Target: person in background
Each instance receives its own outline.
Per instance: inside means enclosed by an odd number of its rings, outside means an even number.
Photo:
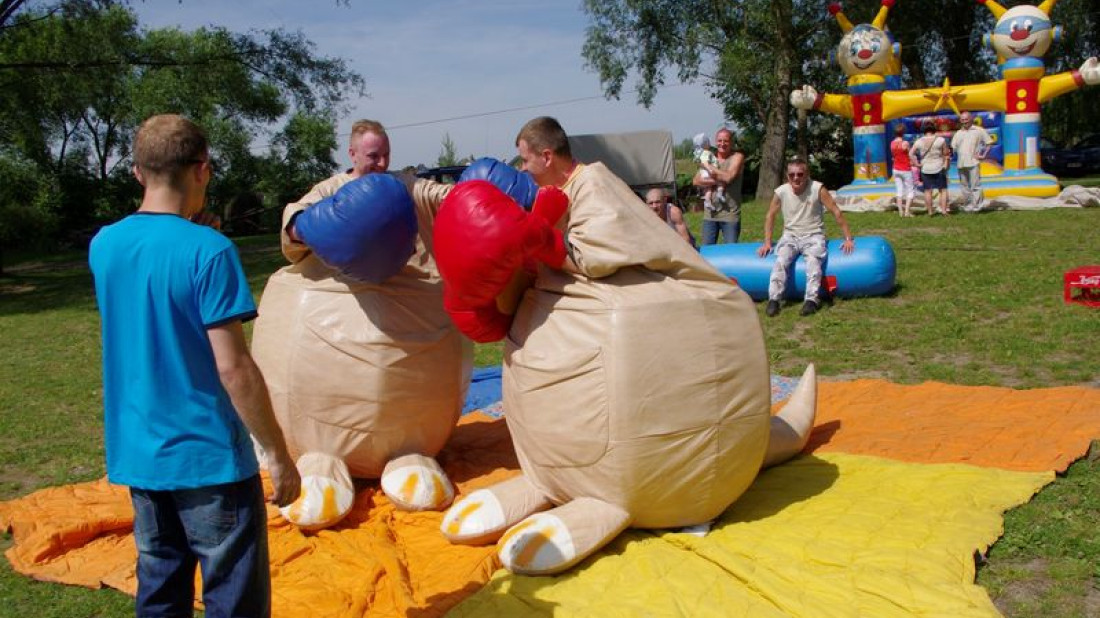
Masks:
[[[645,201],[647,205],[660,219],[666,223],[694,248],[696,244],[683,216],[683,212],[681,208],[669,200],[667,192],[661,188],[652,188],[645,194]]]
[[[911,206],[915,191],[914,184],[914,172],[910,155],[911,144],[905,138],[905,124],[899,122],[895,127],[895,136],[890,145],[898,210],[901,217],[911,217]]]
[[[712,188],[722,188],[721,196],[716,192],[712,199],[711,208],[705,208],[702,229],[702,245],[717,244],[720,231],[726,243],[736,243],[739,239],[741,222],[740,217],[741,211],[742,175],[744,163],[744,154],[733,148],[733,132],[723,127],[715,133],[716,155],[719,163],[713,166],[701,162],[702,168],[693,179],[693,184],[706,190]]]
[[[962,111],[959,116],[961,127],[952,137],[949,148],[957,154],[957,165],[960,185],[963,195],[962,211],[967,212],[980,212],[983,199],[980,176],[980,163],[988,152],[991,139],[987,131],[983,128],[974,124],[972,114],[968,111]]]
[[[699,133],[693,137],[693,159],[699,166],[698,174],[701,178],[712,179],[709,169],[718,166],[718,159],[712,150],[711,142],[705,133]],[[705,211],[713,210],[714,199],[724,199],[724,186],[720,184],[716,184],[703,187],[703,202]]]
[[[101,316],[107,470],[110,482],[129,486],[134,510],[134,534],[137,550],[137,616],[191,616],[194,601],[196,565],[200,565],[207,616],[270,616],[270,570],[263,489],[249,432],[265,451],[274,491],[269,499],[283,507],[299,497],[300,478],[275,419],[264,378],[249,353],[241,323],[256,316],[256,308],[234,244],[219,232],[191,221],[201,212],[212,170],[206,137],[197,125],[175,114],[149,117],[138,130],[133,148],[134,174],[145,190],[139,211],[97,232],[88,254]]]
[[[775,216],[781,209],[784,219],[783,232],[775,247],[776,261],[770,276],[766,316],[773,317],[779,313],[782,299],[786,291],[788,269],[800,254],[804,257],[807,280],[801,316],[813,315],[820,307],[820,294],[823,264],[827,255],[823,210],[828,209],[844,232],[843,252],[848,255],[854,250],[854,243],[850,229],[842,213],[831,195],[821,182],[810,180],[807,162],[795,157],[787,163],[787,182],[775,190],[766,217],[763,243],[758,250],[759,257],[766,257],[772,250],[772,238]]]
[[[933,216],[935,212],[935,206],[933,198],[933,192],[938,191],[939,210],[942,215],[948,216],[948,207],[947,203],[948,193],[947,170],[950,160],[950,149],[946,139],[936,134],[936,126],[931,118],[926,118],[922,123],[922,137],[917,139],[910,150],[910,157],[920,162],[920,173],[928,216]]]

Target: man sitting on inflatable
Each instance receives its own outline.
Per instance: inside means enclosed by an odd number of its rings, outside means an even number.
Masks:
[[[503,405],[522,471],[517,478],[467,495],[449,508],[441,532],[452,542],[478,544],[500,540],[500,557],[507,568],[517,573],[548,574],[563,571],[595,552],[627,527],[668,528],[706,523],[720,514],[746,490],[762,467],[777,464],[797,454],[805,444],[814,419],[815,381],[811,365],[790,403],[778,417],[771,418],[769,369],[762,332],[752,301],[648,210],[631,189],[600,163],[581,165],[572,158],[566,133],[552,117],[529,121],[516,141],[527,170],[541,186],[532,212],[526,213],[488,182],[460,183],[445,200],[437,219],[435,251],[447,293],[464,331],[500,337],[506,334],[503,374]],[[538,273],[511,317],[499,302],[519,270]],[[478,316],[505,327],[481,328],[475,321]]]

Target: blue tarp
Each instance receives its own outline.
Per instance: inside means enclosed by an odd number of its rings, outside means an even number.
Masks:
[[[466,414],[476,410],[482,410],[493,416],[499,416],[502,410],[489,408],[499,403],[502,397],[501,390],[501,366],[474,368],[462,414]],[[774,375],[771,378],[772,401],[775,403],[787,398],[797,383],[797,378],[790,378]]]

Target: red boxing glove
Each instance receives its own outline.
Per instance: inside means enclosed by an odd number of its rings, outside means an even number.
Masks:
[[[539,261],[560,269],[566,257],[563,235],[552,226],[568,207],[568,200],[560,190],[553,188],[541,189],[530,215],[489,181],[474,180],[459,183],[443,201],[435,221],[433,247],[437,264],[444,283],[445,307],[460,330],[472,339],[482,342],[500,339],[506,334],[512,318],[510,312],[515,308],[502,295],[515,297],[516,291],[507,288],[516,285],[517,275],[528,261]]]
[[[443,300],[445,309],[458,330],[475,342],[484,343],[498,341],[504,338],[509,331],[513,316],[500,311],[495,303],[478,308],[470,307],[454,296],[451,289],[445,283]]]
[[[532,211],[527,220],[528,229],[525,237],[524,250],[525,258],[540,261],[555,269],[560,269],[566,260],[567,253],[562,232],[555,227],[556,223],[565,213],[569,204],[567,196],[558,187],[546,186],[540,188],[536,196]]]

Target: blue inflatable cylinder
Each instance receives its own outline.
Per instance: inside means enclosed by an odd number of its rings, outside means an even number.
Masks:
[[[836,286],[834,296],[842,298],[884,295],[889,293],[895,288],[896,260],[892,247],[886,239],[878,236],[854,237],[855,248],[851,254],[844,254],[841,248],[842,240],[829,240],[828,255],[824,268],[823,285],[826,277],[835,277]],[[723,274],[735,280],[742,289],[757,301],[767,300],[771,272],[776,260],[774,251],[765,257],[758,257],[757,252],[762,242],[709,245],[701,248],[700,253],[707,261]],[[799,256],[793,265],[794,275],[789,273],[785,298],[795,300],[804,298],[806,280],[804,258]]]

